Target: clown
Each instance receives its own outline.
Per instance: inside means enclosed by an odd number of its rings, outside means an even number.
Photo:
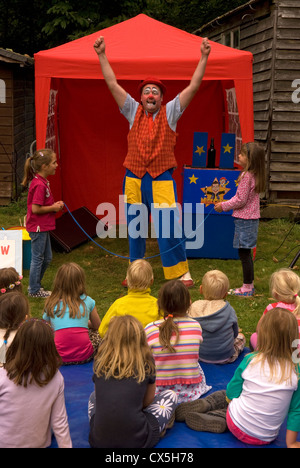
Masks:
[[[176,186],[172,174],[177,165],[174,153],[174,149],[176,142],[176,128],[177,122],[195,95],[199,88],[203,78],[210,50],[210,45],[207,38],[203,39],[201,46],[201,57],[195,70],[189,85],[172,100],[165,105],[163,103],[166,91],[165,85],[158,79],[152,76],[145,79],[139,85],[140,103],[131,97],[118,83],[105,52],[106,46],[102,35],[94,42],[94,48],[99,58],[101,68],[105,81],[121,112],[129,122],[128,150],[124,163],[126,170],[123,187],[127,211],[127,221],[128,225],[137,219],[137,213],[135,209],[142,205],[147,207],[147,212],[142,221],[139,213],[139,223],[143,225],[140,230],[145,233],[150,212],[154,222],[165,278],[170,279],[178,278],[188,287],[192,287],[194,283],[190,274],[184,244],[179,237],[179,212],[176,206],[177,200]],[[144,257],[146,246],[145,236],[131,235],[129,231],[129,246],[130,260]],[[170,216],[175,219],[167,236],[160,232],[159,223],[160,216],[166,219]],[[126,278],[122,285],[127,285]]]

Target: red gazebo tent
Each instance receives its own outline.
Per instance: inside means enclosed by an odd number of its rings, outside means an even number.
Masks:
[[[167,89],[165,102],[171,99],[186,86],[191,78],[200,57],[201,38],[140,14],[134,18],[58,47],[35,54],[35,83],[37,148],[52,146],[58,153],[60,169],[51,181],[51,186],[57,199],[63,199],[71,210],[86,205],[94,214],[99,203],[108,202],[118,206],[119,196],[122,192],[123,164],[127,148],[128,121],[121,115],[103,79],[98,58],[93,48],[94,40],[102,34],[105,38],[107,55],[119,82],[138,101],[137,85],[145,76],[154,75],[165,82]],[[217,151],[220,147],[221,133],[228,131],[229,122],[226,90],[235,88],[242,141],[252,141],[254,137],[252,67],[253,58],[251,53],[230,48],[217,43],[211,43],[211,51],[204,79],[196,96],[179,121],[177,126],[178,138],[176,148],[178,167],[174,174],[178,187],[179,202],[181,198],[181,167],[192,163],[193,141],[194,132],[208,132],[209,138],[214,137]]]

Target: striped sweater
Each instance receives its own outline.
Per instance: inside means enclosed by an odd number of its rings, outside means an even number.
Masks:
[[[152,351],[156,367],[156,381],[157,385],[194,384],[198,383],[202,381],[202,377],[199,362],[199,348],[200,344],[203,340],[201,327],[199,323],[193,319],[186,317],[182,318],[174,318],[174,322],[176,322],[179,328],[179,341],[175,346],[175,333],[170,342],[176,351],[175,353],[170,353],[167,349],[162,347],[159,341],[159,326],[164,319],[148,324],[145,328],[148,343]]]

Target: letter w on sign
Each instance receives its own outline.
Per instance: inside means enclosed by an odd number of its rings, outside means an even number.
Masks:
[[[4,268],[13,267],[15,266],[15,240],[11,240],[5,239],[4,240],[0,240],[0,268]]]

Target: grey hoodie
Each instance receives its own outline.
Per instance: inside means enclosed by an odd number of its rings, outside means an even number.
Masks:
[[[221,300],[214,300],[210,301],[206,300],[198,300],[193,303],[188,311],[188,315],[199,322],[202,328],[203,343],[200,346],[199,359],[208,362],[215,362],[224,361],[231,357],[235,352],[234,345],[234,341],[238,334],[238,321],[235,311],[227,301]]]

